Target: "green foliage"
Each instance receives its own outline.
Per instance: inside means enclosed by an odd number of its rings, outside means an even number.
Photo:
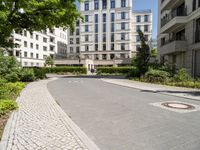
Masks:
[[[42,79],[46,78],[46,74],[44,69],[38,68],[32,68],[34,72],[35,78],[38,79]]]
[[[97,74],[101,75],[102,74],[127,74],[133,70],[135,68],[133,67],[98,67],[97,70]]]
[[[29,69],[25,68],[23,69],[22,70],[22,71],[20,75],[20,80],[23,82],[31,82],[35,80],[35,77],[33,69]]]
[[[158,54],[157,49],[152,49],[151,52],[151,57],[152,57],[156,58]]]
[[[5,78],[7,81],[11,82],[15,82],[19,81],[19,75],[15,72],[11,72],[11,73],[6,75]]]
[[[12,100],[3,100],[5,99],[2,100],[1,98],[0,103],[0,118],[3,114],[4,115],[10,111],[17,109],[18,107],[16,102]]]
[[[87,74],[87,69],[84,67],[54,67],[48,68],[49,67],[45,68],[40,68],[46,73],[66,73],[81,74]]]
[[[140,37],[141,43],[141,47],[137,53],[136,58],[134,60],[134,64],[136,65],[140,72],[140,75],[144,75],[148,70],[148,66],[150,58],[150,49],[147,43],[146,44],[146,40],[142,31],[139,30],[138,33]]]
[[[55,27],[60,27],[67,28],[69,27],[73,29],[77,19],[81,17],[80,13],[79,13],[75,3],[81,1],[79,0],[25,0],[14,0],[16,1],[1,0],[0,3],[0,47],[8,47],[13,46],[11,42],[7,41],[10,36],[13,30],[20,31],[24,30],[25,29],[31,32],[34,31],[40,31],[44,30],[48,28],[51,29]]]
[[[181,69],[179,70],[178,70],[177,74],[174,75],[173,80],[174,81],[178,82],[187,81],[191,81],[192,79],[192,78],[188,73],[186,69]]]
[[[160,83],[167,82],[170,76],[170,73],[165,71],[160,70],[150,69],[149,71],[145,73],[145,79],[147,82],[156,83]]]
[[[48,56],[45,60],[45,66],[51,66],[51,68],[54,64],[54,61],[52,57],[50,56]]]

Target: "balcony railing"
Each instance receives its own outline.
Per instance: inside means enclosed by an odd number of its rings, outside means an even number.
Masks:
[[[184,37],[180,39],[170,39],[166,41],[161,43],[161,47],[173,42],[178,41],[186,41],[185,37]]]
[[[196,31],[195,34],[195,43],[196,43],[200,42],[200,31]]]
[[[185,8],[185,10],[184,8],[182,12],[177,12],[179,11],[175,10],[170,13],[165,16],[167,17],[164,17],[161,21],[161,27],[165,26],[166,24],[176,17],[180,17],[187,16],[187,8]]]

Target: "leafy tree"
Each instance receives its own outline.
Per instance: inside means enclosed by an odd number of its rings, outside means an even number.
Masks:
[[[151,50],[151,57],[152,57],[156,58],[158,54],[157,49],[156,50],[155,48]]]
[[[138,30],[138,32],[140,39],[141,43],[141,47],[140,47],[138,52],[134,61],[134,64],[138,67],[140,74],[140,75],[144,75],[148,70],[148,66],[150,58],[150,49],[147,43],[146,44],[146,40],[142,31]]]
[[[9,38],[14,30],[19,31],[26,30],[31,32],[36,31],[41,31],[47,29],[47,28],[52,29],[55,27],[63,27],[64,29],[69,27],[74,30],[74,23],[75,25],[77,19],[81,17],[79,12],[78,11],[75,3],[82,1],[80,0],[0,0],[0,47],[9,47],[13,46],[11,39],[9,42]]]
[[[54,64],[54,61],[52,57],[50,56],[48,56],[45,60],[45,66],[51,66],[51,68]]]

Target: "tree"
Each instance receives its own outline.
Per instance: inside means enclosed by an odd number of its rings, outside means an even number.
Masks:
[[[52,57],[50,56],[48,56],[45,60],[45,66],[51,66],[51,68],[54,64],[54,61]]]
[[[80,0],[0,0],[0,47],[9,47],[14,46],[12,42],[9,38],[14,30],[19,31],[26,30],[31,32],[36,31],[41,31],[47,29],[47,28],[52,29],[55,27],[62,27],[65,29],[69,27],[73,30],[77,19],[82,18],[77,8],[75,3],[82,1]]]
[[[157,49],[155,48],[151,50],[151,57],[152,57],[156,58],[158,54]]]
[[[137,67],[140,73],[140,75],[144,75],[148,70],[148,66],[151,54],[150,55],[150,50],[149,46],[146,42],[146,40],[142,31],[139,30],[138,32],[140,39],[141,43],[141,47],[140,47],[138,52],[137,53],[136,57],[134,61],[134,63]]]

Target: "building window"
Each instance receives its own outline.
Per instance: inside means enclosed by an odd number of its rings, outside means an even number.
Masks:
[[[30,33],[30,38],[33,39],[33,33]]]
[[[148,35],[144,35],[145,41],[148,41],[148,37],[150,37]]]
[[[115,54],[110,54],[110,58],[112,61],[115,57]]]
[[[85,15],[85,22],[89,22],[89,16],[87,15]]]
[[[111,0],[110,3],[111,1],[110,5],[111,3],[111,8],[115,8],[115,0]]]
[[[122,22],[121,25],[121,30],[125,30],[125,22]]]
[[[200,42],[200,18],[196,20],[196,27],[195,40],[196,43]]]
[[[149,31],[149,26],[147,25],[144,26],[144,31],[147,32]]]
[[[111,23],[111,32],[114,32],[115,28],[115,24],[113,23]]]
[[[106,22],[106,14],[103,14],[103,22]]]
[[[121,43],[121,50],[125,50],[125,43]]]
[[[144,22],[148,22],[149,20],[149,15],[145,15],[144,18]]]
[[[106,34],[103,34],[103,42],[106,42]]]
[[[125,40],[125,33],[121,33],[121,40]]]
[[[115,13],[111,13],[111,22],[114,22],[115,20]]]
[[[36,58],[39,59],[39,54],[36,54]]]
[[[107,0],[102,0],[102,9],[107,9]]]
[[[76,22],[76,26],[79,27],[80,25],[80,21],[78,19]]]
[[[74,35],[73,34],[73,31],[71,29],[70,31],[70,36]]]
[[[98,14],[95,14],[95,23],[98,23]]]
[[[70,44],[73,44],[73,38],[70,38]]]
[[[114,50],[114,46],[115,47],[113,42],[111,45],[111,50]]]
[[[140,45],[136,45],[136,51],[140,51]]]
[[[36,49],[38,50],[39,49],[39,45],[37,43],[36,45]]]
[[[98,33],[98,24],[95,24],[95,33]]]
[[[121,7],[126,7],[126,0],[121,0]]]
[[[106,24],[103,24],[103,32],[106,32]]]
[[[89,35],[85,35],[85,42],[88,42],[89,40]]]
[[[95,0],[94,3],[94,9],[97,10],[99,9],[99,0]]]
[[[89,32],[89,26],[87,25],[85,25],[85,32]]]
[[[112,33],[111,36],[111,42],[114,42],[115,37],[114,39],[114,33]]]
[[[27,47],[27,41],[24,41],[24,47]]]
[[[78,38],[76,38],[76,44],[80,44],[80,39]]]
[[[70,47],[70,53],[73,53],[73,47]]]
[[[106,44],[103,44],[103,51],[106,51]]]
[[[80,48],[78,47],[76,47],[76,53],[80,53]]]
[[[16,57],[18,57],[20,56],[20,52],[18,51],[16,51],[16,55],[15,53]]]
[[[33,48],[33,43],[30,43],[30,47]]]
[[[54,46],[50,45],[50,51],[52,51],[53,52],[55,48]]]
[[[46,59],[47,57],[47,55],[43,55],[43,59]]]
[[[141,22],[141,16],[137,16],[136,19],[137,22]]]
[[[24,56],[26,59],[27,56],[27,52],[24,52]]]
[[[106,60],[107,59],[107,55],[105,54],[103,54],[102,57],[103,60]]]
[[[89,1],[85,1],[85,11],[88,11],[89,9]]]
[[[95,34],[95,43],[98,43],[98,34]]]
[[[126,19],[126,13],[125,12],[121,12],[121,19]]]
[[[140,36],[138,34],[136,37],[136,42],[140,42]]]
[[[137,25],[136,28],[136,32],[140,31],[141,30],[141,26],[139,25]]]
[[[43,42],[46,43],[47,43],[47,38],[43,38]]]
[[[43,46],[43,51],[47,51],[47,47],[45,46]]]
[[[85,45],[85,50],[86,52],[89,51],[89,46],[87,45]]]
[[[24,30],[24,36],[28,37],[27,36],[27,31]]]
[[[80,31],[77,27],[76,31],[76,35],[79,35],[80,33]]]
[[[37,34],[36,36],[36,40],[39,40],[39,36]]]
[[[98,44],[95,44],[95,51],[98,51]]]
[[[34,56],[33,52],[32,54],[31,52],[31,58],[35,57]]]

